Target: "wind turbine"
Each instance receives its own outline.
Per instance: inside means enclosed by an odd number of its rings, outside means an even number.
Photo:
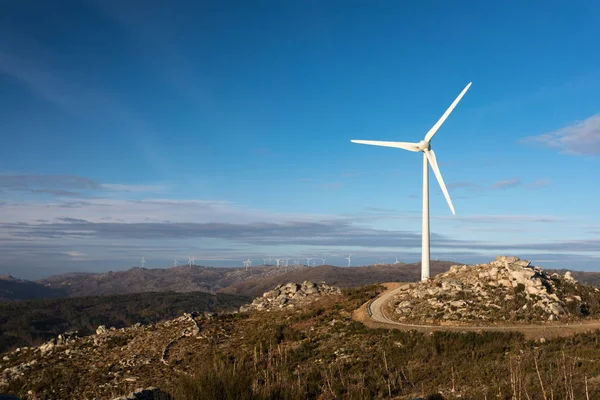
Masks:
[[[266,266],[267,264],[267,259],[265,259],[267,258],[263,259],[263,265]]]
[[[194,265],[194,261],[196,260],[196,257],[192,256],[190,257],[188,257],[188,263],[190,267],[193,265]]]
[[[436,157],[431,145],[431,141],[436,133],[459,102],[470,87],[473,82],[469,82],[463,90],[435,124],[426,134],[423,140],[417,143],[405,142],[395,142],[360,140],[350,140],[354,143],[388,147],[398,148],[414,152],[423,152],[423,200],[422,223],[422,264],[421,279],[424,281],[429,279],[430,275],[429,260],[430,262],[429,217],[429,187],[428,176],[429,166],[430,164],[444,195],[452,213],[454,215],[455,211],[437,163]]]
[[[275,258],[277,268],[278,267],[280,266],[280,260],[282,259],[278,258]]]
[[[394,265],[400,264],[400,260],[399,262],[397,255],[396,258],[396,260],[394,264],[396,264]]]
[[[348,267],[352,266],[351,265],[351,253],[349,256],[344,259],[347,259],[348,261]]]
[[[178,265],[178,262],[175,258],[173,265],[175,267],[179,266]]]
[[[313,259],[309,257],[306,257],[307,262],[307,266],[309,266],[310,268],[311,264],[310,266],[310,261]]]
[[[144,258],[145,257],[142,257],[140,263],[142,266],[143,269],[146,262]]]
[[[321,258],[322,262],[322,265],[325,265],[326,258]]]

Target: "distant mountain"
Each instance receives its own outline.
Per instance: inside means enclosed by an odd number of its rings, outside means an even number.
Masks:
[[[15,278],[9,275],[0,275],[0,301],[37,299],[48,298],[67,297],[68,293],[64,289],[47,287],[42,284],[36,282],[18,279]]]
[[[325,282],[329,285],[338,286],[344,288],[361,286],[371,284],[395,281],[410,282],[420,280],[421,262],[410,264],[396,264],[353,267],[339,267],[328,265],[295,270],[282,275],[278,275],[261,279],[252,279],[231,285],[220,290],[220,292],[225,293],[256,297],[277,285],[289,282],[301,282],[305,280],[315,282]],[[458,263],[447,261],[430,261],[431,275],[447,271],[453,265]]]
[[[242,268],[218,268],[199,266],[182,266],[165,269],[148,269],[136,267],[125,271],[101,273],[72,273],[50,277],[37,282],[49,288],[65,291],[69,297],[166,291],[182,292],[201,291],[214,293],[219,292],[254,297],[262,294],[265,290],[278,284],[293,281],[324,281],[329,284],[345,287],[351,287],[391,281],[417,281],[420,277],[420,263],[402,264],[394,265],[382,265],[363,267],[337,267],[328,265],[313,267],[284,267],[268,266],[252,267],[247,271]],[[432,274],[443,272],[456,263],[447,261],[431,261]]]
[[[71,297],[98,295],[172,291],[177,292],[186,292],[201,291],[213,293],[225,287],[251,279],[264,279],[276,275],[285,274],[286,268],[270,266],[252,267],[247,271],[242,268],[219,268],[199,266],[180,266],[164,269],[149,269],[137,267],[124,271],[101,273],[72,273],[54,276],[36,281],[50,288],[64,290]],[[286,269],[290,271],[303,267],[290,267]]]
[[[35,282],[17,279],[9,276],[0,277],[0,301],[46,298],[93,296],[172,291],[181,293],[201,291],[212,293],[220,292],[255,297],[278,284],[308,280],[317,282],[324,281],[328,284],[343,287],[353,287],[375,283],[394,281],[412,282],[420,280],[420,263],[404,264],[396,264],[353,267],[337,267],[329,265],[313,267],[288,267],[264,266],[252,267],[247,271],[243,268],[219,268],[200,266],[182,266],[164,269],[149,269],[137,267],[124,271],[101,273],[71,273],[49,277]],[[580,282],[600,287],[600,272],[573,271],[572,275]],[[431,261],[431,276],[447,271],[450,266],[461,263],[450,261]],[[556,270],[563,275],[566,270]]]

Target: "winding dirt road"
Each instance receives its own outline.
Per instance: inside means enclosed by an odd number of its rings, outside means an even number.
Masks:
[[[385,283],[386,290],[377,298],[366,303],[353,313],[354,319],[374,328],[381,327],[393,329],[414,330],[426,332],[439,331],[473,331],[477,332],[488,331],[516,331],[521,332],[529,339],[560,337],[600,329],[600,320],[594,320],[568,324],[511,325],[475,326],[441,325],[421,325],[397,322],[387,317],[385,313],[385,306],[402,287],[409,285],[408,283]]]

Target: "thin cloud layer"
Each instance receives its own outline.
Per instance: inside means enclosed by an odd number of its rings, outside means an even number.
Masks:
[[[558,149],[561,153],[581,156],[600,155],[600,114],[596,114],[586,119],[562,128],[556,131],[536,136],[528,137],[522,140],[525,143],[532,143],[541,145],[544,147]]]
[[[106,183],[102,183],[89,178],[75,175],[52,175],[30,174],[0,174],[0,189],[6,192],[11,191],[22,191],[35,194],[47,194],[62,197],[87,197],[83,192],[90,191],[94,191],[98,194],[116,192],[149,192],[158,193],[163,191],[165,187],[161,185],[141,185]]]
[[[494,189],[503,189],[515,187],[521,185],[521,180],[518,178],[513,178],[515,179],[510,179],[497,182],[492,185],[493,190]]]

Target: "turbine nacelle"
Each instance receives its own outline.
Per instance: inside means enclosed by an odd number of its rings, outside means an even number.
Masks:
[[[421,140],[417,145],[418,150],[424,152],[428,150],[431,150],[431,146],[429,141]]]

